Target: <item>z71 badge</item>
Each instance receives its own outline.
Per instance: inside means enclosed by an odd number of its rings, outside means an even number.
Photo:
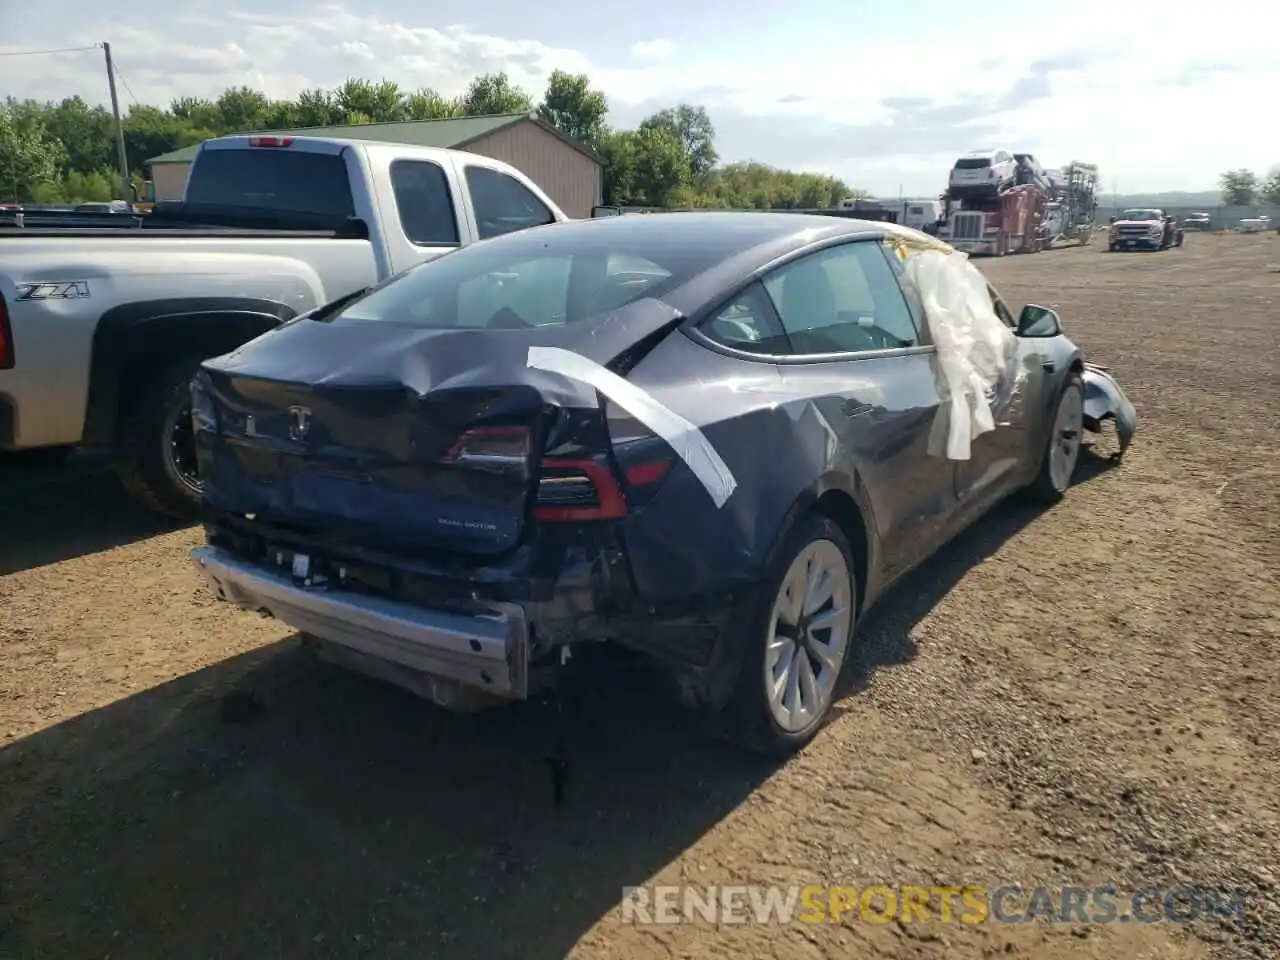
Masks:
[[[20,301],[88,298],[90,294],[88,281],[80,281],[42,282],[29,282],[18,285],[18,294],[16,299]]]

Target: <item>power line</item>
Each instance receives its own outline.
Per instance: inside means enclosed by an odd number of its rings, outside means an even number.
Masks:
[[[30,56],[44,55],[91,51],[100,49],[101,44],[95,44],[91,46],[67,48],[57,48],[36,50],[18,51],[8,51],[0,52],[0,57],[7,57]]]
[[[127,80],[120,69],[117,62],[113,61],[113,69],[117,77],[123,85],[136,106],[140,106],[138,99],[132,90]]]

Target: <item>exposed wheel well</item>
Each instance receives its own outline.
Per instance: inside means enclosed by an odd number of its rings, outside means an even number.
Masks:
[[[868,573],[868,539],[865,522],[861,512],[853,498],[841,490],[829,490],[816,501],[813,511],[834,521],[845,535],[852,551],[858,588],[857,595],[857,609],[859,614],[864,607]]]
[[[248,301],[216,302],[188,300],[130,305],[104,315],[95,336],[83,442],[92,447],[113,448],[117,441],[117,424],[131,398],[150,376],[170,363],[184,357],[211,357],[226,353],[292,317],[294,311],[282,305]],[[145,308],[169,308],[166,312],[144,313]]]

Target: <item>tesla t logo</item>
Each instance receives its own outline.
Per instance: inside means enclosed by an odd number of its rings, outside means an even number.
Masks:
[[[290,439],[297,441],[302,441],[306,439],[310,429],[312,412],[309,408],[302,406],[291,406],[289,410],[290,420],[288,432]]]
[[[27,282],[19,285],[16,300],[21,301],[31,301],[77,299],[87,298],[91,295],[87,281],[70,281],[68,282]]]

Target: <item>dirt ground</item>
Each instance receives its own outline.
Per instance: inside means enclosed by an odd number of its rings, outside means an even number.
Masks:
[[[1003,507],[898,588],[862,629],[859,659],[838,717],[802,756],[775,768],[698,737],[645,675],[586,672],[565,700],[570,768],[567,806],[554,807],[546,765],[552,711],[534,703],[470,718],[449,718],[407,695],[309,661],[286,628],[215,602],[185,560],[197,530],[162,528],[88,465],[56,472],[8,467],[0,488],[0,957],[93,958],[424,957],[557,958],[1280,957],[1280,506],[1278,502],[1280,237],[1191,236],[1183,250],[1122,256],[1081,248],[984,263],[1008,300],[1056,306],[1072,336],[1120,377],[1143,417],[1137,442],[1121,466],[1088,456],[1066,501],[1045,513]],[[624,885],[659,884],[1114,885],[1189,884],[1248,890],[1244,918],[1192,923],[870,923],[639,926],[618,910]],[[252,708],[229,714],[223,698],[238,691]]]

